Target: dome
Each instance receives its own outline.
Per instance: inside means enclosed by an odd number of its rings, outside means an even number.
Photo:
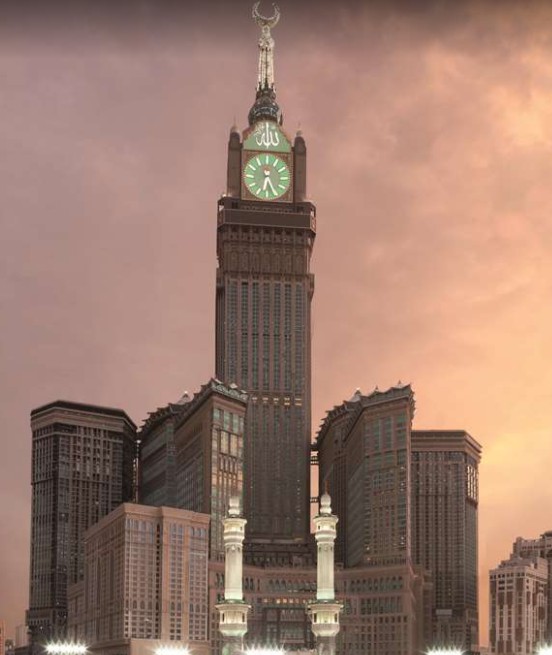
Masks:
[[[261,120],[279,121],[280,108],[276,101],[276,95],[273,88],[265,87],[258,90],[257,93],[255,102],[251,108],[248,116],[249,124],[252,125]]]

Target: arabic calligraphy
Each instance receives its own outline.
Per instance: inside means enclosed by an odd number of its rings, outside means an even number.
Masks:
[[[277,129],[269,124],[267,121],[259,126],[255,134],[255,138],[256,144],[260,147],[268,148],[273,147],[278,147],[280,143],[280,136]]]

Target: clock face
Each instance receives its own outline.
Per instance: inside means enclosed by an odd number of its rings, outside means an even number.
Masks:
[[[279,198],[285,194],[289,189],[291,180],[290,170],[286,162],[280,157],[272,153],[259,153],[252,156],[245,165],[243,173],[243,178],[246,187],[253,196],[261,200],[274,200]]]

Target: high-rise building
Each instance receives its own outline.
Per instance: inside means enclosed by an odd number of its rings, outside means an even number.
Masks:
[[[152,655],[152,639],[156,645],[189,647],[199,655],[208,653],[208,538],[209,516],[169,507],[154,507],[125,503],[90,528],[85,535],[85,578],[69,588],[69,617],[68,636],[72,640],[87,644],[91,652],[97,655]]]
[[[30,592],[27,620],[33,643],[65,636],[67,612],[67,586],[82,579],[84,571],[83,535],[88,528],[123,502],[133,499],[135,437],[136,426],[123,410],[65,401],[56,401],[33,410],[31,414],[32,442],[32,508],[31,531]]]
[[[343,653],[408,655],[422,649],[428,633],[428,609],[431,605],[431,586],[423,570],[412,565],[410,532],[411,522],[410,462],[411,458],[411,425],[414,412],[414,397],[411,386],[399,384],[386,391],[377,390],[365,396],[358,389],[351,399],[332,409],[327,415],[319,431],[314,448],[318,455],[320,488],[326,488],[340,509],[337,531],[338,551],[346,568],[336,576],[337,595],[345,604],[338,641]]]
[[[243,495],[243,440],[247,395],[232,385],[227,387],[217,380],[209,380],[177,416],[174,431],[176,473],[177,507],[211,515],[211,523],[209,551],[211,559],[221,559],[224,554],[222,523],[231,496],[237,496],[242,503]]]
[[[411,435],[412,561],[431,572],[434,588],[434,601],[431,636],[432,645],[454,645],[468,652],[479,643],[478,624],[478,467],[481,456],[481,446],[467,432],[459,430],[413,430]]]
[[[548,567],[548,578],[549,582],[547,594],[547,624],[545,637],[546,643],[552,643],[552,531],[546,531],[538,539],[525,539],[518,537],[513,545],[512,554],[523,558],[532,557],[538,557],[543,558],[547,561]]]
[[[365,397],[358,389],[352,398],[329,412],[321,427],[314,447],[318,454],[320,482],[321,488],[327,487],[331,497],[336,499],[335,505],[341,509],[338,537],[345,566],[410,564],[410,435],[414,406],[414,395],[409,385],[398,385],[384,392],[376,390]]]
[[[227,384],[235,383],[249,393],[248,417],[245,435],[245,468],[244,511],[247,518],[246,557],[251,560],[251,546],[269,560],[280,560],[307,542],[309,535],[310,499],[311,381],[311,303],[314,286],[310,263],[315,235],[315,208],[306,196],[306,145],[300,132],[292,139],[284,130],[275,92],[272,37],[269,29],[277,23],[278,9],[272,18],[264,18],[255,10],[254,15],[261,28],[259,63],[256,99],[249,113],[249,126],[241,133],[235,126],[230,131],[226,192],[218,203],[217,238],[216,345],[216,376]]]
[[[139,492],[139,501],[144,505],[177,507],[176,474],[175,468],[176,464],[174,436],[174,430],[177,417],[185,408],[190,399],[186,392],[177,403],[171,403],[150,413],[138,433],[139,450],[140,454],[138,468]]]
[[[536,652],[538,646],[544,645],[546,638],[548,593],[549,582],[547,561],[537,556],[523,558],[513,554],[510,559],[504,561],[496,568],[490,571],[490,619],[489,624],[490,652],[502,655],[531,655]]]
[[[316,461],[319,467],[319,484],[323,489],[327,487],[332,498],[335,513],[340,519],[335,546],[335,562],[345,563],[345,555],[347,548],[347,534],[344,527],[347,523],[347,479],[345,449],[345,439],[347,435],[347,426],[352,415],[357,408],[361,393],[358,388],[351,399],[340,404],[328,411],[317,435],[316,442],[313,447]]]
[[[6,635],[5,622],[2,620],[0,620],[0,655],[5,655],[5,649]]]

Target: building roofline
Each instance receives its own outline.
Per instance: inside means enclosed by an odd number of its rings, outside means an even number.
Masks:
[[[316,437],[315,444],[319,445],[322,441],[330,428],[333,421],[349,411],[350,417],[345,429],[347,433],[351,430],[359,416],[361,415],[364,409],[399,400],[403,400],[409,397],[412,404],[412,414],[414,414],[414,394],[410,384],[403,384],[399,383],[381,392],[377,387],[369,395],[361,395],[359,391],[357,398],[346,401],[328,411],[320,427]]]
[[[448,438],[462,438],[466,441],[467,445],[471,446],[476,452],[480,456],[482,452],[482,445],[465,430],[445,429],[431,429],[427,430],[419,429],[411,430],[411,439],[413,443],[416,439],[421,441],[425,435],[429,439],[441,438],[446,440]]]
[[[57,400],[32,409],[30,414],[31,418],[35,418],[40,414],[52,409],[65,409],[93,413],[99,413],[114,417],[126,419],[135,430],[137,426],[134,422],[124,410],[117,408],[65,400]]]
[[[108,514],[102,517],[95,523],[90,526],[84,533],[84,538],[87,539],[95,535],[111,523],[122,516],[135,514],[144,516],[174,518],[193,520],[204,523],[208,525],[211,519],[210,515],[204,513],[165,505],[157,506],[145,505],[141,503],[135,503],[128,501],[119,505]]]
[[[227,385],[215,378],[211,378],[208,382],[201,386],[199,390],[192,398],[189,402],[184,405],[184,411],[177,414],[177,427],[181,426],[187,419],[191,415],[212,395],[216,394],[241,403],[246,407],[248,400],[248,394],[244,390],[240,390],[237,386],[233,386]]]

